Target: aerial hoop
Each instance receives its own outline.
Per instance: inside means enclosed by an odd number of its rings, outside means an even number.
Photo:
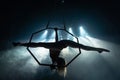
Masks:
[[[45,29],[42,29],[37,31],[31,34],[33,35],[30,36],[29,43],[31,43],[32,42],[33,36],[37,35],[36,34],[46,30],[54,30],[55,32],[55,42],[59,41],[58,40],[58,30],[64,31],[68,34],[69,34],[75,38],[76,38],[78,44],[79,42],[78,36],[77,38],[74,34],[73,34],[66,30],[65,22],[64,24],[64,28],[50,28],[49,25],[49,20],[48,22]],[[66,67],[74,61],[81,53],[81,51],[79,47],[78,50],[79,48],[79,53],[65,65],[64,66],[52,64],[48,64],[39,62],[37,58],[35,57],[33,53],[30,49],[28,45],[27,48],[26,48],[31,55],[39,65],[44,66],[49,66],[62,67]]]

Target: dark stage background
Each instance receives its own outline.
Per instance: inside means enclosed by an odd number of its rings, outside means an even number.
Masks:
[[[86,1],[70,0],[49,0],[29,1],[24,1],[20,0],[22,1],[4,1],[0,2],[0,80],[120,80],[120,51],[119,53],[120,45],[120,23],[119,25],[120,17],[120,3],[114,0],[115,1],[99,1],[95,2],[91,1],[84,0]],[[13,47],[12,42],[16,42],[19,41],[24,42],[28,42],[29,39],[31,34],[37,30],[45,28],[46,25],[49,20],[50,22],[50,27],[63,27],[63,21],[65,21],[67,29],[72,28],[73,33],[77,36],[80,37],[80,32],[79,27],[82,26],[86,31],[89,34],[90,38],[89,38],[91,42],[82,42],[91,46],[107,48],[108,49],[112,51],[109,53],[105,53],[99,54],[96,52],[87,52],[83,50],[81,55],[69,66],[67,70],[67,74],[65,78],[61,77],[55,73],[50,71],[50,68],[46,67],[39,66],[29,54],[25,48],[26,47]],[[49,62],[49,58],[48,54],[41,53],[43,58],[39,58],[45,62]],[[71,53],[72,54],[67,54],[67,58],[70,58],[75,55]]]

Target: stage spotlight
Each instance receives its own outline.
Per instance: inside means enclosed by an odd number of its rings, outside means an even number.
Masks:
[[[48,37],[47,42],[55,42],[55,31],[53,31],[49,38]]]
[[[38,40],[38,41],[42,42],[46,41],[47,35],[48,35],[48,31],[46,31],[48,30],[44,31],[42,35],[38,35],[40,36]]]
[[[88,34],[82,26],[80,26],[80,35],[81,37],[85,37],[89,35]]]
[[[46,37],[48,33],[47,29],[46,32],[45,30],[41,37],[42,38]]]
[[[72,28],[69,28],[69,32],[73,34],[73,32]]]

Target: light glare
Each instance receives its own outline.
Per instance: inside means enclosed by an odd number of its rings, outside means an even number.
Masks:
[[[84,37],[88,36],[88,34],[82,26],[80,26],[80,34],[83,38]]]
[[[48,31],[46,30],[42,35],[40,38],[43,39],[47,37]]]
[[[69,28],[69,31],[72,35],[73,33],[72,28]]]

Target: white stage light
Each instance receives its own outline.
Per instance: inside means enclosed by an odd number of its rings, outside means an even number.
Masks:
[[[88,34],[81,25],[80,27],[80,34],[83,38],[84,37],[88,36]]]
[[[47,36],[48,32],[47,30],[42,34],[41,38],[43,38]]]
[[[75,40],[74,37],[69,34],[68,33],[67,39],[71,40]],[[73,34],[73,32],[72,27],[71,29],[70,27],[68,31],[72,34]]]
[[[48,33],[47,29],[46,31],[44,31],[42,35],[38,35],[40,36],[39,39],[36,40],[42,42],[46,41],[46,38],[48,34]]]
[[[80,42],[90,46],[91,44],[93,47],[93,44],[91,40],[89,39],[90,35],[88,35],[88,34],[83,27],[84,26],[80,26],[79,28],[80,32],[79,40]]]
[[[49,42],[55,42],[55,31],[53,31],[51,35],[50,34],[50,38],[46,41]]]
[[[73,34],[72,28],[69,28],[69,32]]]

